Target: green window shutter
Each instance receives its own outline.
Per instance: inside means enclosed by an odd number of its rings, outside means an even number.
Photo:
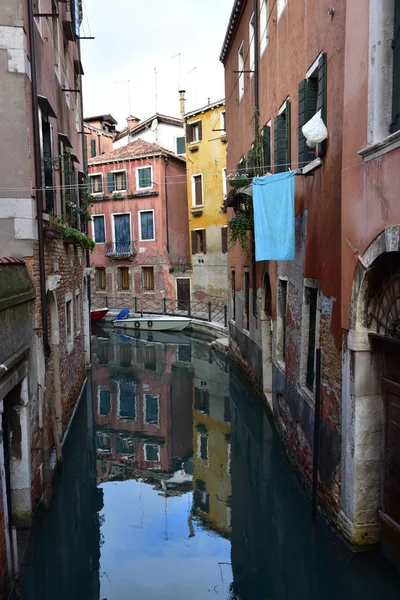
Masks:
[[[108,172],[107,175],[107,184],[108,192],[112,193],[115,189],[114,182],[114,176],[113,172]]]
[[[139,170],[139,188],[147,188],[151,187],[152,183],[151,178],[151,167],[147,167]]]
[[[393,79],[392,102],[392,121],[390,127],[390,132],[392,133],[400,130],[400,2],[396,1],[395,6],[394,32],[394,36],[392,44],[393,52]]]
[[[91,140],[90,143],[91,152],[91,156],[92,158],[96,156],[96,142],[95,140]]]
[[[186,149],[185,148],[185,138],[183,137],[177,137],[176,140],[176,153],[179,155],[185,154]]]
[[[124,180],[123,189],[125,190],[129,189],[127,187],[127,175],[126,171],[124,171],[123,176]]]
[[[302,132],[302,126],[310,120],[315,115],[317,104],[318,82],[317,78],[311,77],[307,80],[303,80],[299,85],[298,100],[299,104],[298,123],[298,160],[300,168],[311,161],[315,159],[315,151],[307,146],[305,137]]]
[[[285,166],[286,158],[286,132],[285,121],[282,114],[276,117],[274,121],[274,173],[278,173],[282,172],[286,170]]]
[[[272,170],[271,165],[271,149],[270,128],[266,124],[262,130],[263,142],[263,158],[264,172]]]
[[[288,170],[291,166],[291,104],[289,100],[287,100],[286,108],[284,112],[285,122],[286,149],[285,165],[284,170]]]
[[[327,124],[327,57],[326,53],[323,53],[320,58],[318,68],[318,86],[317,107],[317,111],[321,110],[321,116],[326,126]],[[324,155],[326,151],[326,139],[322,143],[317,146],[317,151],[320,156]]]

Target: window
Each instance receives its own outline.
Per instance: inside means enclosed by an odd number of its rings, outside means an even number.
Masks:
[[[254,12],[250,18],[249,27],[249,61],[250,71],[254,71],[255,63],[255,17]],[[250,72],[250,76],[254,75]]]
[[[186,141],[184,136],[182,137],[177,137],[176,140],[176,154],[178,155],[182,155],[186,153],[185,143]]]
[[[120,434],[116,437],[115,444],[115,449],[117,454],[123,454],[125,458],[129,458],[131,460],[135,460],[135,445],[134,436],[127,434]]]
[[[89,175],[90,186],[90,190],[91,194],[94,194],[103,193],[103,179],[102,174],[97,174],[95,175]]]
[[[129,267],[118,267],[118,291],[128,291],[130,288],[130,286]]]
[[[119,420],[136,420],[136,386],[135,382],[131,380],[127,381],[118,381],[118,410]]]
[[[77,37],[79,36],[80,28],[80,13],[79,0],[71,0],[70,5],[71,13],[71,17],[73,29],[75,36]]]
[[[206,254],[206,229],[197,229],[192,231],[192,254],[196,254],[201,253]]]
[[[194,405],[195,409],[205,415],[209,415],[209,394],[208,390],[195,387],[195,392]]]
[[[260,10],[260,53],[262,54],[266,48],[268,44],[269,38],[269,0],[259,0],[262,4]]]
[[[195,482],[195,489],[193,493],[193,501],[194,507],[204,513],[209,513],[209,495],[206,490],[206,484],[204,481],[197,479]]]
[[[111,391],[104,389],[98,389],[98,414],[104,416],[108,416],[111,412]]]
[[[108,192],[111,193],[125,191],[127,190],[127,177],[125,169],[120,171],[112,171],[107,173],[107,182]]]
[[[131,235],[130,214],[114,214],[113,217],[114,232],[115,250],[115,254],[129,254],[131,251]]]
[[[33,0],[33,14],[41,14],[41,0]],[[42,33],[42,22],[41,24],[42,19],[37,17],[34,18],[36,19],[34,19],[40,33],[41,35]]]
[[[306,320],[308,325],[307,338],[307,354],[306,377],[306,387],[312,392],[314,388],[315,368],[316,331],[317,310],[318,288],[306,287],[305,290],[305,306],[307,311]]]
[[[75,325],[76,335],[80,334],[81,328],[81,304],[80,293],[78,290],[75,295]]]
[[[281,360],[285,361],[286,353],[286,326],[287,304],[288,283],[287,280],[280,279],[278,286],[278,312],[277,335],[277,350],[278,356]]]
[[[221,228],[221,247],[222,253],[226,254],[228,250],[228,230],[227,226]]]
[[[232,306],[232,315],[231,317],[234,322],[236,319],[236,281],[235,272],[236,271],[232,270],[231,274],[231,278]]]
[[[203,206],[203,193],[202,174],[192,176],[192,207],[199,206]]]
[[[186,125],[186,131],[187,141],[188,143],[197,142],[201,141],[202,137],[202,123],[201,121],[197,121]]]
[[[393,51],[393,80],[392,103],[392,121],[390,127],[390,132],[393,133],[400,130],[400,2],[397,0],[395,3],[394,26],[394,33],[392,45]]]
[[[96,355],[98,364],[108,364],[109,360],[109,353],[110,345],[108,340],[105,340],[100,338],[96,338]]]
[[[96,156],[96,140],[92,140],[94,139],[90,140],[90,154],[91,158],[97,157]]]
[[[45,190],[46,208],[46,213],[51,213],[54,209],[53,168],[52,145],[52,129],[49,123],[45,119],[45,118],[42,112],[42,146],[43,168]]]
[[[119,346],[119,362],[121,367],[125,368],[129,368],[132,364],[132,346],[128,343],[129,344],[124,343]]]
[[[287,99],[282,106],[277,117],[275,118],[274,125],[274,172],[277,173],[287,171],[290,166],[290,103]]]
[[[144,398],[145,400],[145,422],[149,424],[155,425],[159,425],[159,395],[154,395],[146,394]]]
[[[262,132],[263,158],[263,163],[265,168],[264,171],[266,174],[268,171],[272,171],[271,158],[271,120],[263,127]]]
[[[93,238],[96,243],[105,243],[106,239],[105,238],[105,220],[103,215],[92,215],[93,233]]]
[[[73,309],[72,294],[69,294],[65,304],[66,316],[66,333],[67,345],[69,352],[71,348],[73,343]]]
[[[277,0],[277,18],[279,19],[281,15],[287,4],[287,0]]]
[[[178,360],[182,362],[192,362],[192,349],[191,344],[180,344],[178,347]]]
[[[136,173],[137,189],[141,190],[142,189],[147,189],[152,188],[153,184],[152,177],[152,166],[146,166],[144,167],[140,167],[136,169]]]
[[[238,78],[239,100],[240,101],[243,96],[244,92],[244,72],[243,74],[244,66],[244,45],[242,41],[238,53],[238,68],[239,74]]]
[[[139,222],[140,240],[142,241],[151,240],[155,240],[154,229],[154,213],[153,209],[148,211],[139,211]]]
[[[244,297],[245,295],[244,301],[245,299],[244,306],[244,321],[243,325],[244,329],[249,330],[250,305],[250,285],[249,272],[245,270],[244,275]]]
[[[143,291],[154,291],[155,287],[154,282],[154,268],[152,267],[143,267],[142,270],[142,283]]]
[[[315,159],[316,155],[320,156],[324,154],[326,149],[326,141],[323,142],[313,149],[309,148],[306,143],[306,139],[302,132],[302,128],[320,109],[322,119],[326,123],[327,114],[326,109],[326,54],[322,53],[318,58],[306,74],[306,78],[299,84],[298,93],[299,102],[298,115],[298,141],[299,155],[298,159],[300,168]]]
[[[227,170],[228,169],[224,168],[222,170],[222,181],[223,199],[225,200],[227,197]]]
[[[197,434],[197,457],[202,460],[208,460],[208,443],[209,437],[207,432],[205,431],[198,431]]]
[[[156,369],[157,363],[156,346],[154,345],[146,345],[143,350],[144,354],[144,367],[146,370],[155,371]]]
[[[95,279],[96,289],[99,290],[105,290],[106,288],[106,274],[105,267],[97,267],[95,270]]]
[[[160,460],[160,446],[155,444],[144,444],[144,449],[145,461],[148,462],[159,462]]]

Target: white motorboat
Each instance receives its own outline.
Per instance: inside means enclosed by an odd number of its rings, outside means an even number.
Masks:
[[[181,331],[188,326],[191,321],[191,319],[183,317],[162,315],[147,315],[149,316],[132,317],[116,320],[113,323],[115,327],[130,329],[137,331]]]

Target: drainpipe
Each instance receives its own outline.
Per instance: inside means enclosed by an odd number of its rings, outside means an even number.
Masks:
[[[46,279],[44,252],[44,235],[42,222],[43,216],[43,200],[42,177],[41,161],[40,142],[39,119],[38,113],[39,109],[38,102],[36,63],[34,36],[34,17],[33,0],[28,0],[29,41],[29,47],[31,66],[32,117],[33,125],[34,174],[35,184],[35,192],[37,208],[38,241],[39,259],[39,276],[42,322],[43,340],[45,357],[48,358],[51,352],[48,339],[47,312],[46,291],[45,277]]]
[[[255,48],[254,57],[254,94],[255,112],[259,115],[259,29],[258,0],[254,0],[254,44]],[[253,292],[253,316],[257,318],[257,299],[256,276],[255,247],[255,241],[253,238],[252,245],[252,270]],[[256,135],[259,135],[259,123],[257,120],[257,128]]]
[[[166,244],[168,255],[169,255],[170,248],[169,239],[169,230],[168,209],[168,193],[167,172],[167,167],[169,163],[169,159],[165,157],[164,161],[165,167],[164,176],[165,196],[166,218]]]

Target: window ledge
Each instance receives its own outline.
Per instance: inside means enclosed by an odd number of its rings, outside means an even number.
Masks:
[[[250,335],[250,331],[244,328],[242,328],[242,333],[248,337],[250,338],[251,337]]]
[[[275,363],[276,365],[283,374],[285,374],[286,370],[285,366],[285,362],[280,358],[278,358]]]
[[[363,149],[359,150],[358,154],[362,157],[365,162],[376,159],[385,154],[399,147],[400,147],[400,131],[396,131],[388,136],[383,140],[379,142],[370,145]]]
[[[304,385],[300,385],[300,391],[301,395],[309,405],[314,406],[315,402],[314,393],[308,388]]]
[[[305,175],[320,167],[323,163],[323,161],[319,156],[302,168],[302,174]]]

